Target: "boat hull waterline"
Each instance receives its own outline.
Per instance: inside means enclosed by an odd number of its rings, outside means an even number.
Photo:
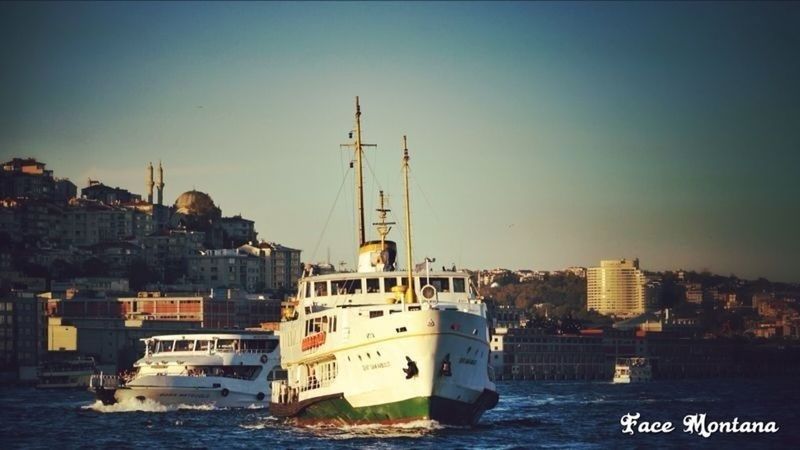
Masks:
[[[295,401],[270,403],[270,412],[277,417],[293,417],[296,422],[305,424],[320,423],[400,423],[421,420],[435,420],[439,423],[453,425],[474,425],[486,410],[493,408],[497,404],[498,395],[486,372],[475,369],[488,360],[489,350],[487,342],[474,334],[486,322],[482,317],[453,310],[431,310],[394,314],[370,320],[369,327],[352,330],[357,334],[374,337],[365,343],[332,351],[339,365],[340,375],[328,385],[300,392]],[[408,378],[409,361],[413,362],[417,373]],[[401,323],[407,331],[392,337]],[[449,366],[446,375],[443,370],[445,360]]]

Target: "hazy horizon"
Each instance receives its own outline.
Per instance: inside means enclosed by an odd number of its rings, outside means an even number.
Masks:
[[[365,142],[379,145],[366,150],[369,165],[365,167],[367,224],[374,222],[378,187],[388,192],[396,224],[390,238],[402,243],[401,139],[406,133],[411,154],[414,258],[435,257],[437,266],[553,270],[574,266],[596,267],[601,259],[639,258],[643,270],[707,270],[722,275],[799,282],[800,182],[800,84],[800,6],[792,3],[475,3],[89,3],[7,3],[0,5],[0,51],[6,68],[0,74],[0,147],[3,159],[32,156],[82,188],[89,177],[145,195],[145,165],[164,161],[167,205],[192,188],[209,193],[226,216],[238,214],[255,221],[259,237],[303,250],[302,261],[345,261],[353,269],[355,251],[352,170],[324,236],[320,237],[353,153],[339,148],[353,127],[354,98],[360,95]]]

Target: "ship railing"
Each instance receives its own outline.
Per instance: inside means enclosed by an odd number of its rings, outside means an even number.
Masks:
[[[106,375],[101,373],[99,374],[94,374],[90,377],[89,384],[90,389],[115,389],[125,383],[121,383],[119,377],[115,375]]]
[[[282,404],[287,404],[299,401],[299,395],[300,389],[289,386],[287,380],[277,380],[272,382],[271,389],[271,397],[273,403]]]
[[[284,404],[298,401],[300,393],[306,392],[322,388],[328,387],[332,385],[336,377],[324,378],[320,380],[312,376],[307,378],[306,383],[296,387],[289,386],[287,380],[278,380],[271,382],[272,402]]]
[[[312,375],[307,378],[305,384],[299,386],[300,392],[304,392],[321,388],[331,386],[335,380],[335,376],[327,377],[322,377],[322,379],[319,379]]]

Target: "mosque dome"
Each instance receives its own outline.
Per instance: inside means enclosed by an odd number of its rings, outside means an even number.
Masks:
[[[189,216],[219,216],[220,212],[209,195],[200,191],[192,190],[182,193],[176,200],[174,205],[176,213]]]

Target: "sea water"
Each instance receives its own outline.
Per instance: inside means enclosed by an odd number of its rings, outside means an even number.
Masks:
[[[0,388],[0,448],[59,448],[344,448],[413,449],[485,448],[508,449],[543,448],[719,448],[725,446],[736,448],[800,448],[800,391],[797,380],[785,378],[719,379],[653,381],[649,383],[622,385],[597,382],[499,381],[500,401],[496,408],[487,412],[476,427],[449,427],[430,421],[418,421],[402,425],[316,426],[296,427],[273,417],[264,408],[218,409],[213,407],[165,406],[150,401],[104,406],[85,391],[38,390],[31,388]],[[705,414],[708,421],[772,421],[779,430],[774,433],[714,433],[707,437],[683,431],[683,419],[692,414]],[[673,422],[675,430],[669,433],[636,432],[632,435],[624,433],[620,421],[625,414],[638,414],[641,422]]]

